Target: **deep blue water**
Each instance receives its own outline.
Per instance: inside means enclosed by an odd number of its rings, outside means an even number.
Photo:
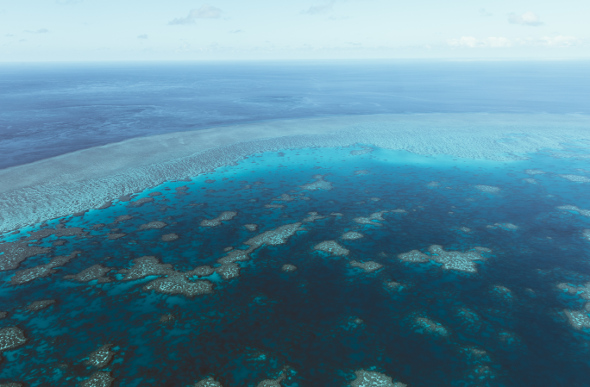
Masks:
[[[141,136],[192,130],[214,126],[274,119],[385,113],[463,112],[516,113],[590,113],[590,66],[588,62],[453,62],[403,61],[343,62],[285,62],[105,64],[3,64],[0,69],[0,168],[23,164],[73,151]]]

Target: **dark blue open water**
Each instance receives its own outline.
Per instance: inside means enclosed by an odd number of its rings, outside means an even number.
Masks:
[[[34,237],[23,243],[52,249],[23,261],[18,268],[0,272],[0,311],[9,312],[0,321],[0,329],[17,326],[28,341],[1,354],[0,382],[19,382],[31,386],[77,386],[99,370],[114,378],[112,386],[188,386],[210,376],[227,386],[255,386],[263,380],[285,376],[281,386],[349,386],[358,369],[377,371],[410,386],[587,386],[590,373],[590,328],[570,325],[566,311],[580,311],[588,317],[590,291],[566,292],[564,286],[583,288],[590,282],[590,218],[581,212],[556,208],[567,204],[590,210],[589,183],[571,181],[559,175],[575,175],[590,180],[590,159],[563,156],[584,156],[588,150],[571,147],[556,158],[552,151],[536,153],[529,160],[505,163],[416,156],[382,149],[362,154],[350,154],[359,148],[302,149],[252,155],[241,162],[186,181],[166,183],[106,208],[53,220],[0,236],[5,247],[41,229],[80,227],[86,235]],[[2,145],[4,167],[131,137],[202,128],[213,124],[311,116],[403,112],[588,112],[589,72],[575,63],[541,64],[442,63],[434,65],[417,64],[325,65],[243,65],[239,69],[215,65],[112,66],[3,68],[1,105]],[[240,276],[225,280],[217,273],[188,279],[211,281],[214,293],[192,297],[154,292],[143,287],[161,277],[154,275],[132,281],[123,280],[134,259],[150,254],[181,273],[206,264],[216,268],[225,248],[248,249],[247,241],[255,235],[304,219],[312,210],[325,217],[308,223],[278,246],[267,243],[252,251],[250,260],[239,262]],[[440,245],[447,251],[473,251],[477,246],[492,249],[476,262],[477,272],[447,270],[435,260],[420,263],[406,262],[397,255],[415,250],[426,253],[431,245]],[[24,271],[75,251],[82,253],[47,276],[21,284],[11,283]],[[97,264],[111,269],[101,278],[111,282],[80,282],[65,278]],[[90,353],[110,343],[113,359],[99,368],[86,363]],[[334,240],[350,251],[347,256],[336,256],[314,249],[321,241]],[[214,218],[224,211],[237,211],[236,217],[216,227],[201,227],[202,220]],[[304,190],[317,173],[333,185],[331,190]],[[375,261],[383,267],[371,273],[352,266],[351,261]],[[30,302],[51,299],[57,302],[39,311],[26,310]],[[383,219],[361,224],[353,219],[384,210]],[[164,229],[140,230],[149,221],[166,222]],[[353,241],[340,238],[346,231],[359,231],[364,237]],[[424,318],[447,333],[421,327]],[[161,236],[176,233],[179,239],[163,243]],[[285,263],[298,267],[293,273],[280,270]],[[482,192],[477,185],[497,187],[496,192]],[[143,198],[154,198],[139,207],[132,204]],[[292,196],[292,201],[277,200],[283,193]],[[258,224],[257,231],[248,231],[246,224]],[[546,173],[531,175],[526,169],[537,169]],[[108,239],[112,234],[126,234],[118,239]],[[131,219],[114,221],[124,214]]]

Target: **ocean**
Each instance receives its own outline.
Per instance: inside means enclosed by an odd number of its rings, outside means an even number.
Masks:
[[[590,372],[590,178],[590,76],[587,64],[571,62],[396,62],[276,63],[32,65],[0,67],[1,168],[0,182],[0,383],[20,383],[27,386],[405,386],[585,386]]]

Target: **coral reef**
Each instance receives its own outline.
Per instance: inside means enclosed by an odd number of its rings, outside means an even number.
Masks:
[[[103,368],[107,366],[112,360],[116,352],[111,351],[110,348],[114,345],[110,344],[105,344],[90,354],[88,360],[85,362],[89,365],[96,368]]]
[[[79,273],[74,275],[67,275],[63,278],[80,282],[88,282],[93,280],[97,280],[99,284],[100,283],[110,282],[112,280],[104,276],[113,268],[105,267],[99,264],[94,265],[85,269]]]
[[[31,246],[26,242],[8,242],[0,244],[0,253],[4,253],[0,257],[0,271],[5,271],[15,269],[24,261],[29,258],[38,255],[47,253],[51,251],[51,249],[46,247]]]
[[[327,240],[329,241],[324,241],[314,246],[314,250],[322,251],[335,256],[347,256],[350,251],[339,244],[333,240]]]
[[[302,189],[307,190],[329,190],[333,189],[333,187],[331,183],[325,180],[324,181],[324,176],[317,174],[312,177],[317,181],[310,183],[301,186]]]
[[[162,235],[161,240],[165,242],[170,242],[179,239],[179,235],[175,233],[168,233],[170,234],[166,234]]]
[[[561,206],[558,206],[557,209],[565,211],[569,211],[576,212],[581,215],[586,217],[590,217],[590,210],[582,209],[581,209],[576,206],[570,205],[565,205]]]
[[[394,382],[392,378],[382,373],[374,371],[367,371],[363,369],[355,371],[356,378],[351,382],[350,386],[353,387],[406,387],[406,384],[399,382]]]
[[[47,299],[45,300],[41,300],[32,302],[27,306],[27,310],[32,311],[38,311],[46,308],[56,303],[56,300],[52,299]]]
[[[93,374],[87,379],[83,381],[80,385],[80,387],[108,387],[112,385],[112,383],[115,379],[111,376],[110,372],[98,371]]]
[[[26,343],[27,339],[21,329],[17,327],[7,327],[0,330],[0,354],[4,351],[16,348]]]
[[[573,182],[587,183],[590,182],[590,178],[588,178],[584,176],[569,174],[563,174],[559,176],[565,179],[569,180]]]
[[[289,264],[284,264],[281,268],[282,271],[285,272],[292,272],[298,269],[297,268],[295,265]]]
[[[49,263],[26,269],[16,272],[14,276],[11,279],[10,283],[14,285],[18,285],[26,283],[34,280],[40,278],[46,277],[51,275],[56,272],[55,268],[63,266],[67,263],[72,259],[77,257],[81,252],[79,251],[74,251],[68,256],[59,256],[52,259]]]
[[[483,247],[476,247],[470,251],[465,252],[453,251],[445,251],[440,245],[431,245],[428,250],[429,254],[425,254],[417,250],[413,250],[407,253],[399,254],[398,259],[408,262],[417,263],[431,261],[441,264],[443,269],[448,270],[454,270],[474,273],[478,271],[474,261],[484,260],[485,258],[482,254],[491,252],[491,250]]]
[[[358,232],[352,231],[342,234],[340,238],[343,240],[355,240],[360,239],[364,237],[364,235]]]
[[[354,260],[349,262],[352,267],[356,267],[361,269],[369,273],[378,270],[384,266],[374,261],[369,261],[361,262]]]
[[[141,225],[139,229],[142,230],[156,229],[160,229],[166,227],[168,224],[162,221],[152,221],[145,224]]]
[[[193,297],[199,295],[208,294],[213,292],[213,284],[208,281],[203,280],[193,281],[189,281],[186,275],[178,274],[174,275],[171,275],[165,278],[159,278],[148,283],[144,288],[146,290],[153,290],[158,293],[167,294],[182,294],[188,297]]]
[[[370,214],[368,217],[357,217],[353,219],[353,221],[360,224],[369,225],[377,225],[381,226],[377,221],[382,221],[384,220],[383,215],[384,214],[388,212],[389,211],[381,211]]]
[[[501,190],[499,187],[486,185],[475,185],[475,188],[480,191],[483,192],[492,194],[496,194],[500,192]]]
[[[235,211],[225,211],[215,218],[211,219],[206,219],[200,222],[200,226],[203,227],[216,227],[222,224],[222,221],[228,221],[232,220],[236,215],[237,217],[237,212]]]
[[[209,377],[207,378],[202,380],[194,384],[193,387],[223,387],[221,383],[217,382],[216,380],[211,377]]]

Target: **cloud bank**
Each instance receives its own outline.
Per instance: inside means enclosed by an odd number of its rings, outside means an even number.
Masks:
[[[489,37],[481,39],[471,36],[465,36],[455,39],[450,39],[446,42],[450,47],[457,48],[498,48],[521,47],[572,47],[583,43],[583,41],[573,36],[567,36],[560,35],[556,36],[547,36],[539,38],[523,38],[511,39],[504,37]]]

